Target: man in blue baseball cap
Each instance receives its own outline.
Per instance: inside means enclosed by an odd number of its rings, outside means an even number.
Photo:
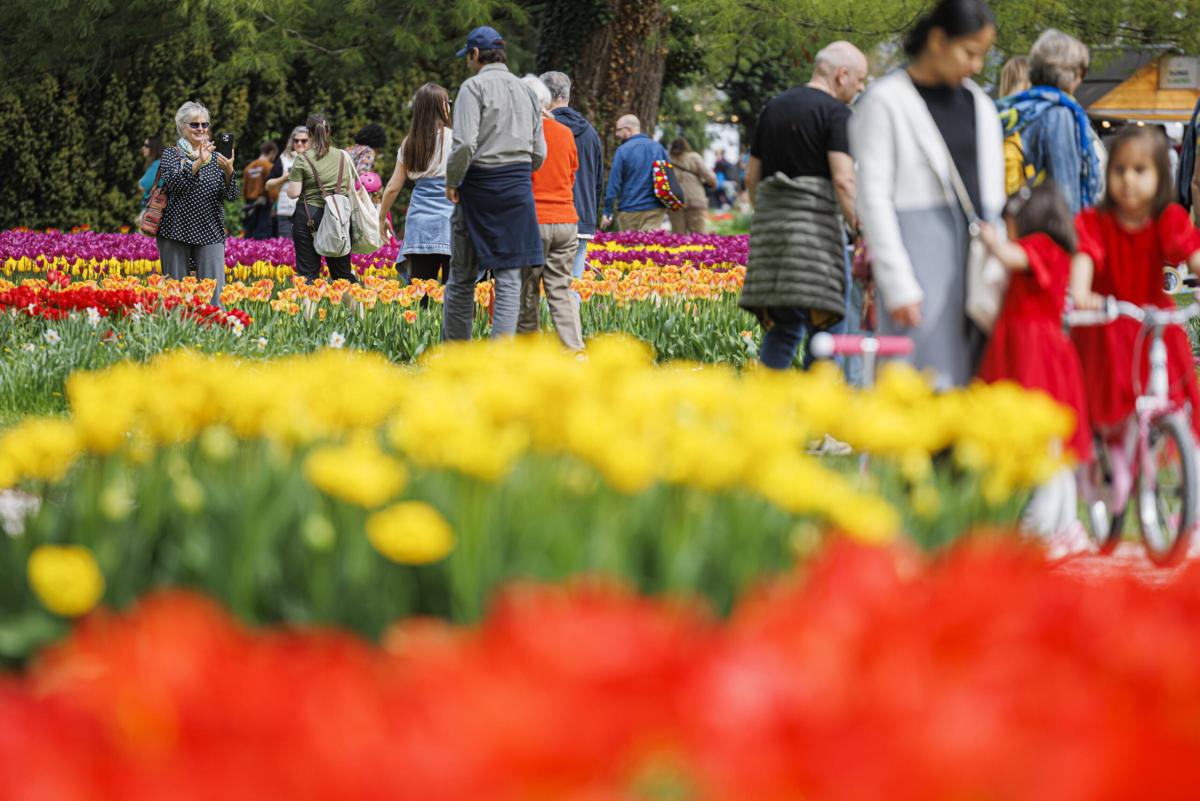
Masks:
[[[532,172],[540,168],[547,152],[542,130],[541,103],[533,90],[507,69],[503,37],[492,28],[485,26],[472,30],[457,57],[465,57],[473,76],[463,83],[454,103],[452,148],[447,161],[446,197],[456,205],[452,221],[451,261],[444,296],[443,340],[470,339],[474,315],[475,287],[484,270],[491,270],[494,277],[493,337],[516,333],[521,293],[521,268],[543,265],[544,255],[532,190]]]
[[[497,30],[488,26],[481,26],[471,31],[468,36],[466,46],[457,51],[456,57],[461,58],[465,56],[472,50],[489,50],[504,49],[504,40]]]

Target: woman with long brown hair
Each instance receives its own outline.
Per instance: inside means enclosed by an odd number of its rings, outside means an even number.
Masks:
[[[401,257],[409,262],[411,279],[440,280],[444,282],[448,272],[451,248],[451,218],[454,206],[445,196],[446,166],[452,143],[452,131],[450,123],[450,100],[446,89],[434,83],[426,83],[416,93],[413,100],[412,128],[399,149],[393,174],[387,183],[380,206],[380,231],[391,230],[388,213],[396,198],[408,179],[412,179],[414,184],[407,212]]]

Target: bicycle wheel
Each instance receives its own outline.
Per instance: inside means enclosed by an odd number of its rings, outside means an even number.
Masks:
[[[1196,448],[1190,429],[1181,415],[1172,415],[1153,421],[1149,433],[1148,450],[1149,470],[1140,470],[1138,481],[1138,508],[1140,527],[1147,554],[1156,565],[1167,566],[1177,563],[1187,552],[1196,522],[1195,471]]]
[[[1088,530],[1099,552],[1106,555],[1112,553],[1120,542],[1124,529],[1128,500],[1118,508],[1113,487],[1113,477],[1111,463],[1104,443],[1098,436],[1095,441],[1095,459],[1091,465],[1085,468],[1086,472],[1080,488],[1080,495],[1085,505],[1085,518]]]

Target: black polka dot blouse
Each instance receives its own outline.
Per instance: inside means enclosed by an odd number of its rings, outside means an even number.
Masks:
[[[216,161],[216,154],[197,174],[193,174],[190,160],[182,156],[176,146],[163,151],[161,167],[162,182],[166,188],[168,200],[159,228],[158,237],[193,245],[205,245],[223,242],[225,238],[224,213],[224,201],[240,198],[237,172],[228,180]]]

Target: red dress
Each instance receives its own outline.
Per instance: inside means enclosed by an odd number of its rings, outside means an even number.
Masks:
[[[1171,308],[1175,305],[1163,288],[1163,265],[1183,262],[1200,248],[1200,233],[1193,226],[1185,209],[1174,203],[1156,220],[1133,232],[1123,228],[1112,214],[1092,208],[1081,212],[1076,219],[1080,252],[1088,254],[1095,263],[1093,291],[1135,304]],[[1149,372],[1148,337],[1135,360],[1135,349],[1141,327],[1135,320],[1119,319],[1108,326],[1075,328],[1071,333],[1083,366],[1091,423],[1099,429],[1118,425],[1134,412],[1137,390],[1145,387]],[[1200,392],[1197,388],[1194,359],[1187,334],[1176,325],[1163,332],[1167,348],[1171,398],[1177,402],[1191,402],[1192,428],[1200,435]],[[1135,387],[1134,364],[1138,365],[1140,378]]]
[[[979,378],[988,383],[1004,380],[1013,381],[1029,389],[1041,390],[1063,405],[1073,409],[1076,415],[1076,428],[1067,445],[1082,463],[1092,459],[1092,444],[1080,361],[1063,329],[1062,321],[1070,274],[1070,255],[1045,234],[1037,233],[1019,240],[1017,244],[1025,250],[1029,260],[1029,270],[1011,273],[1009,286],[979,371]]]

